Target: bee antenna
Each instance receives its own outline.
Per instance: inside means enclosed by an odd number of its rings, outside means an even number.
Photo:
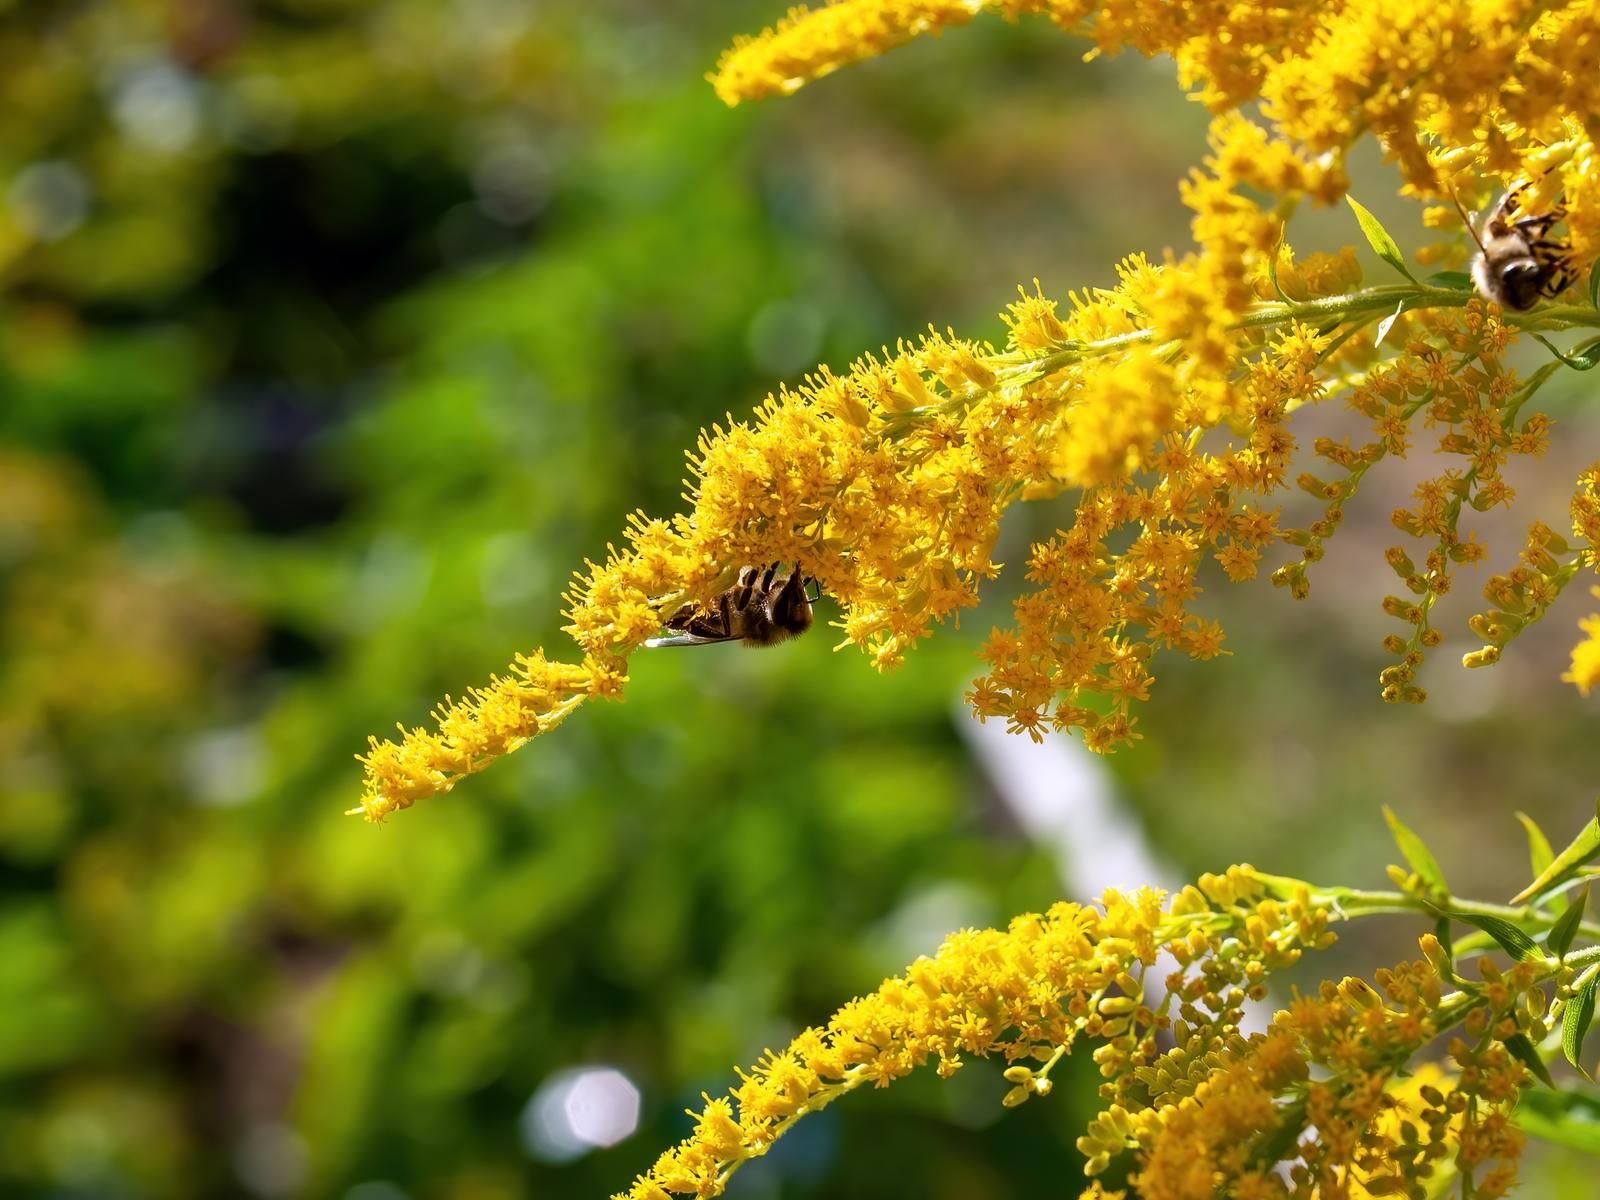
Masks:
[[[1447,185],[1453,203],[1462,219],[1465,226],[1480,252],[1487,256],[1487,251],[1471,218],[1461,204],[1454,188]]]

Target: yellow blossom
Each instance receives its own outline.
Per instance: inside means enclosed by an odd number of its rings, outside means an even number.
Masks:
[[[874,993],[848,1002],[821,1028],[808,1028],[783,1051],[769,1051],[724,1098],[707,1098],[689,1137],[659,1158],[618,1200],[658,1200],[662,1194],[717,1197],[739,1165],[766,1152],[793,1123],[862,1085],[884,1087],[926,1065],[948,1078],[970,1057],[1001,1057],[1007,1064],[1007,1108],[1050,1092],[1050,1069],[1075,1047],[1088,1042],[1104,1076],[1132,1081],[1161,1054],[1154,1033],[1170,1026],[1170,1019],[1145,1005],[1143,980],[1162,950],[1182,954],[1187,966],[1163,981],[1187,1023],[1216,1025],[1218,1045],[1239,1018],[1240,985],[1253,970],[1276,971],[1296,961],[1303,947],[1327,946],[1329,911],[1304,895],[1286,904],[1268,897],[1246,868],[1235,868],[1212,880],[1211,897],[1189,888],[1165,904],[1157,891],[1106,892],[1099,909],[1061,902],[1044,914],[1019,915],[1005,930],[965,930],[950,936],[933,957],[917,959],[903,975],[885,981]]]
[[[864,1085],[885,1086],[926,1065],[948,1078],[971,1057],[1001,1058],[1008,1108],[1051,1094],[1051,1071],[1068,1053],[1089,1053],[1099,1071],[1102,1108],[1075,1143],[1087,1162],[1082,1200],[1112,1200],[1097,1179],[1121,1159],[1128,1183],[1143,1200],[1212,1200],[1219,1195],[1275,1200],[1438,1194],[1438,1184],[1462,1175],[1464,1194],[1497,1197],[1512,1186],[1523,1139],[1509,1117],[1529,1076],[1524,1059],[1547,1034],[1544,987],[1562,967],[1525,958],[1506,969],[1480,958],[1477,985],[1464,981],[1437,937],[1422,937],[1423,958],[1377,972],[1371,983],[1350,976],[1294,998],[1260,1034],[1240,1033],[1243,1002],[1263,996],[1265,979],[1333,939],[1326,926],[1346,904],[1372,903],[1381,912],[1405,897],[1319,893],[1304,883],[1234,867],[1164,899],[1154,891],[1108,892],[1097,909],[1065,903],[1014,919],[1006,930],[962,931],[874,992],[845,1004],[825,1026],[807,1029],[782,1051],[768,1052],[724,1098],[707,1097],[687,1139],[661,1156],[618,1200],[656,1200],[675,1195],[719,1196],[741,1164],[763,1154],[797,1121]],[[1412,1058],[1448,1033],[1448,1068]],[[1419,899],[1418,914],[1438,911]]]
[[[371,746],[362,811],[374,819],[441,790],[555,725],[587,696],[620,697],[630,655],[685,605],[704,607],[748,564],[797,564],[839,610],[835,623],[880,671],[895,668],[915,643],[978,602],[979,586],[1002,568],[992,557],[1002,515],[1011,504],[1075,493],[1072,523],[1032,547],[1013,623],[983,650],[987,668],[968,693],[976,714],[1033,737],[1074,729],[1098,752],[1138,738],[1136,706],[1150,696],[1162,650],[1208,659],[1224,652],[1223,624],[1194,612],[1208,561],[1234,582],[1253,578],[1280,540],[1299,556],[1270,570],[1273,581],[1300,598],[1367,473],[1420,444],[1448,458],[1392,519],[1418,545],[1398,559],[1402,592],[1382,602],[1402,626],[1383,640],[1397,660],[1379,675],[1385,700],[1420,702],[1419,668],[1445,635],[1432,622],[1436,602],[1485,552],[1469,518],[1517,500],[1504,470],[1511,456],[1543,453],[1551,422],[1528,405],[1563,359],[1518,377],[1504,359],[1519,329],[1600,328],[1600,312],[1574,303],[1503,313],[1458,284],[1362,284],[1353,249],[1295,257],[1283,234],[1297,202],[1331,203],[1348,187],[1343,158],[1360,138],[1374,134],[1401,167],[1404,192],[1437,213],[1455,196],[1480,210],[1513,185],[1529,209],[1560,208],[1566,266],[1579,279],[1600,255],[1600,170],[1595,170],[1597,0],[1498,6],[1451,0],[1403,12],[1374,0],[1327,0],[1312,11],[1189,0],[843,0],[812,10],[796,9],[763,36],[738,41],[713,78],[725,101],[788,92],[841,66],[993,10],[1007,19],[1039,13],[1103,53],[1171,54],[1181,81],[1214,111],[1204,162],[1179,184],[1197,248],[1156,262],[1135,254],[1119,265],[1116,287],[1047,298],[1036,284],[1004,313],[1009,342],[1002,350],[935,331],[779,391],[749,417],[707,430],[691,453],[690,508],[670,518],[630,517],[625,542],[579,575],[568,594],[567,629],[582,652],[581,666],[534,657],[435,716],[439,726]],[[1468,623],[1484,643],[1467,664],[1491,664],[1597,556],[1600,506],[1593,470],[1581,479],[1571,507],[1578,547],[1542,540],[1484,588],[1491,606]],[[1366,442],[1316,440],[1317,469],[1297,459],[1294,413],[1337,396],[1371,422]],[[1274,503],[1291,483],[1317,498],[1322,513],[1304,528],[1279,530]],[[1444,256],[1470,247],[1463,228]]]
[[[1563,675],[1562,679],[1575,685],[1586,698],[1595,686],[1600,683],[1600,614],[1594,614],[1579,622],[1586,639],[1573,648],[1571,659],[1571,669]],[[1593,588],[1592,593],[1600,598],[1600,588]]]
[[[843,0],[813,11],[800,6],[757,39],[740,38],[724,56],[710,79],[719,96],[729,104],[766,95],[785,94],[844,65],[879,54],[917,36],[968,21],[986,5],[984,0]]]
[[[371,749],[362,759],[367,771],[367,788],[357,812],[374,822],[427,796],[449,791],[459,780],[520,747],[531,738],[556,726],[592,693],[603,693],[612,685],[598,668],[549,662],[538,651],[532,656],[519,656],[508,677],[496,677],[484,688],[472,690],[466,699],[455,703],[448,698],[434,716],[436,731],[403,729],[400,742],[371,740]]]

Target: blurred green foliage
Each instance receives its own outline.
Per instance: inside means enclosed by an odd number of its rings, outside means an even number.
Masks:
[[[718,651],[640,656],[626,705],[586,708],[554,737],[379,830],[347,818],[364,738],[501,669],[515,650],[558,645],[562,585],[635,508],[671,511],[695,430],[821,361],[835,363],[932,322],[986,335],[1014,283],[1038,274],[1054,289],[1108,281],[1116,257],[1184,237],[1174,184],[1203,124],[1158,64],[1084,66],[1047,27],[988,24],[879,62],[788,104],[724,111],[699,79],[729,37],[777,15],[767,2],[664,6],[620,0],[12,0],[0,4],[0,943],[0,1194],[61,1197],[348,1196],[351,1200],[606,1195],[681,1133],[700,1090],[935,944],[944,930],[1045,906],[1061,892],[1049,851],[1022,838],[966,753],[955,726],[973,629],[938,639],[889,679],[815,636],[767,656]],[[1188,874],[1239,859],[1346,883],[1380,878],[1379,799],[1407,806],[1448,860],[1489,826],[1509,838],[1509,800],[1538,813],[1555,835],[1598,754],[1553,674],[1444,716],[1383,711],[1372,696],[1378,637],[1338,605],[1298,609],[1258,590],[1263,620],[1231,622],[1238,658],[1203,671],[1171,663],[1140,748],[1113,763],[1159,849]],[[1003,1085],[982,1068],[851,1100],[739,1178],[739,1195],[987,1197],[1023,1194],[1069,1177],[1094,1082],[998,1122]],[[559,1163],[528,1152],[529,1099],[555,1072],[587,1063],[620,1067],[643,1091],[641,1130],[616,1148]],[[1497,887],[1518,878],[1517,855],[1475,865]],[[1007,529],[1015,546],[1049,528],[1046,511]],[[1329,830],[1331,808],[1373,814]]]

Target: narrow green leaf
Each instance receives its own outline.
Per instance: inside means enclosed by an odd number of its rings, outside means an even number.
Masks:
[[[1546,869],[1553,860],[1554,852],[1547,839],[1535,821],[1525,813],[1518,811],[1515,815],[1525,829],[1528,841],[1532,874],[1536,877]]]
[[[1563,1013],[1562,1030],[1562,1046],[1564,1055],[1571,1064],[1588,1078],[1589,1074],[1581,1062],[1582,1047],[1594,1015],[1596,986],[1600,981],[1600,976],[1593,976],[1569,1000]]]
[[[1575,370],[1587,371],[1600,364],[1600,341],[1588,343],[1572,355],[1566,354],[1541,335],[1536,333],[1531,335],[1564,364]]]
[[[1560,1090],[1552,1091],[1532,1090],[1524,1093],[1519,1100],[1514,1113],[1515,1123],[1523,1132],[1551,1143],[1568,1147],[1593,1155],[1600,1155],[1600,1098],[1583,1092]]]
[[[1600,308],[1600,261],[1591,270],[1589,281],[1589,296],[1592,306]]]
[[[1377,335],[1374,342],[1374,347],[1381,345],[1394,323],[1405,310],[1405,302],[1401,301],[1397,306],[1394,312],[1380,322],[1377,329]]]
[[[1539,898],[1566,880],[1575,876],[1580,868],[1600,856],[1600,818],[1589,822],[1574,841],[1558,854],[1533,882],[1512,900],[1512,904],[1520,904]]]
[[[1429,275],[1424,282],[1431,286],[1459,291],[1471,291],[1475,285],[1469,273],[1457,271],[1441,271]]]
[[[1471,914],[1452,911],[1449,915],[1454,919],[1473,926],[1489,934],[1514,959],[1543,960],[1544,954],[1528,934],[1515,925],[1501,918],[1487,915]]]
[[[1436,861],[1421,839],[1401,821],[1391,808],[1385,805],[1383,811],[1393,837],[1400,851],[1413,871],[1427,883],[1431,889],[1444,894],[1449,894],[1443,874]]]
[[[1508,1051],[1521,1062],[1547,1087],[1552,1088],[1556,1086],[1547,1066],[1526,1034],[1518,1033],[1504,1043]]]
[[[1346,195],[1347,201],[1354,212],[1365,238],[1375,253],[1411,281],[1417,282],[1406,265],[1399,246],[1374,215],[1352,197]]]
[[[1547,948],[1550,953],[1558,957],[1565,957],[1576,935],[1587,907],[1589,888],[1586,884],[1582,891],[1574,898],[1567,909],[1551,929],[1547,939]]]

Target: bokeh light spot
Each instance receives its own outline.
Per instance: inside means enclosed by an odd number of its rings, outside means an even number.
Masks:
[[[532,1157],[551,1162],[570,1161],[598,1147],[611,1147],[628,1137],[637,1129],[640,1109],[640,1091],[624,1074],[612,1067],[594,1066],[571,1069],[551,1076],[535,1093],[522,1113],[521,1127],[524,1146]]]

